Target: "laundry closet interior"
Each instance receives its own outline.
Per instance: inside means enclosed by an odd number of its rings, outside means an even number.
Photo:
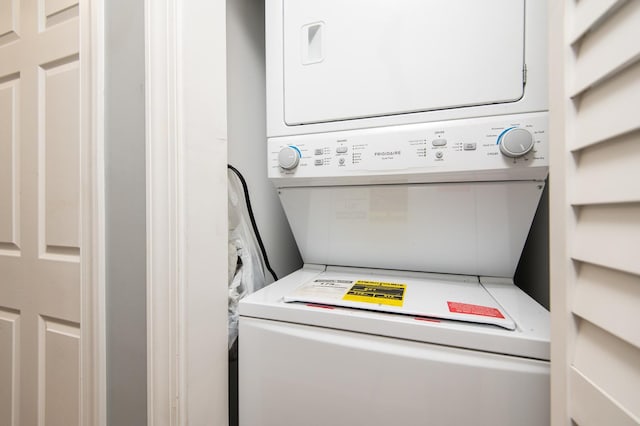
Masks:
[[[266,287],[244,297],[235,308],[234,326],[239,323],[238,341],[230,340],[230,424],[260,425],[453,424],[476,420],[481,424],[546,424],[549,416],[549,311],[548,220],[548,124],[545,0],[376,1],[242,0],[227,3],[228,162],[245,177],[256,224],[277,280],[265,269],[261,274]],[[240,186],[235,191],[238,209],[245,207]]]

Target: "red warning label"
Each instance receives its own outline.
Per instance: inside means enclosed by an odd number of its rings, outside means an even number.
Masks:
[[[449,301],[447,302],[449,309],[449,311],[453,313],[458,313],[491,317],[504,319],[503,315],[498,309],[490,307],[485,306],[454,302]]]

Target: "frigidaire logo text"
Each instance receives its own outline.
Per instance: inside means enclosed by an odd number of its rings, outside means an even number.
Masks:
[[[387,151],[375,152],[374,155],[377,156],[388,156],[399,155],[401,154],[401,150],[396,150],[398,151]]]

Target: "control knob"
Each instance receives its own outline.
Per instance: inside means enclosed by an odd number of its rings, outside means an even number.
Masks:
[[[532,134],[528,130],[520,128],[513,128],[505,130],[499,137],[498,140],[499,147],[502,154],[508,157],[515,158],[523,156],[530,152],[534,146],[534,142]]]
[[[290,170],[294,169],[298,166],[301,155],[300,151],[295,147],[290,146],[286,146],[279,151],[278,158],[278,163],[281,168],[286,170]]]

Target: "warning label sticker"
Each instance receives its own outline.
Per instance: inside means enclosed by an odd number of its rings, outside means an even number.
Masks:
[[[380,304],[395,306],[401,306],[403,305],[406,288],[406,284],[360,280],[355,282],[343,297],[344,301],[353,301]]]
[[[478,305],[455,302],[448,301],[447,303],[449,308],[449,311],[453,313],[459,313],[466,314],[483,316],[504,319],[505,318],[501,312],[496,308]]]

